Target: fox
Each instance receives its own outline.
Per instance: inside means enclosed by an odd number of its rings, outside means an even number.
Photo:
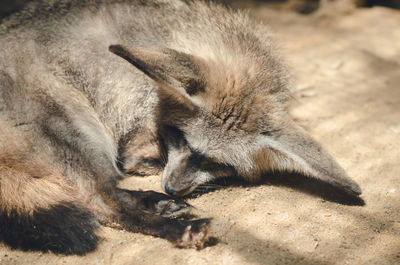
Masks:
[[[268,27],[251,19],[247,12],[230,9],[212,1],[172,0],[98,0],[45,0],[31,2],[20,11],[3,19],[0,28],[0,166],[0,240],[12,248],[26,250],[83,255],[96,249],[99,242],[98,230],[105,226],[160,237],[170,241],[177,247],[201,249],[207,244],[210,219],[190,216],[193,207],[183,199],[199,186],[222,177],[237,176],[249,182],[265,178],[271,171],[296,172],[327,183],[355,196],[361,195],[361,189],[323,147],[293,121],[288,112],[290,76]],[[161,173],[162,192],[120,189],[117,182],[128,175],[147,175]]]

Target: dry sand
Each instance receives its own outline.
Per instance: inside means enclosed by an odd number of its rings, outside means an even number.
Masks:
[[[270,24],[275,33],[294,75],[292,114],[298,122],[326,147],[363,189],[362,200],[356,200],[337,195],[335,191],[306,180],[304,177],[284,174],[269,177],[265,183],[251,186],[232,186],[191,199],[190,203],[201,210],[200,215],[214,218],[211,234],[219,240],[218,244],[200,250],[174,248],[167,240],[105,228],[101,231],[102,241],[96,251],[83,257],[14,251],[0,244],[0,264],[199,264],[400,264],[400,47],[400,12],[384,8],[360,9],[353,13],[342,17],[317,18],[313,16],[302,16],[286,11],[273,11],[260,7],[251,11],[255,17]],[[160,190],[159,176],[144,178],[131,177],[120,184],[124,187]]]

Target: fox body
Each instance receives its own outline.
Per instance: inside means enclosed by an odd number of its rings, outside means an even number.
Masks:
[[[184,201],[154,192],[130,191],[116,188],[117,181],[127,173],[152,174],[163,168],[162,185],[164,190],[175,197],[188,194],[199,185],[219,177],[236,175],[248,180],[257,180],[271,170],[294,171],[324,181],[357,196],[361,191],[329,154],[289,117],[286,110],[289,95],[286,70],[276,52],[267,28],[252,21],[245,13],[231,11],[211,3],[172,0],[138,1],[55,1],[32,2],[24,10],[5,19],[0,27],[0,156],[0,239],[13,247],[67,253],[83,254],[94,249],[97,243],[96,230],[99,224],[116,226],[134,232],[140,232],[165,238],[182,247],[201,247],[206,239],[208,219],[188,220],[183,217],[191,208]]]

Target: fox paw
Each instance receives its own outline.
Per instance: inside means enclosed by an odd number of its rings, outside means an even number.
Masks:
[[[194,207],[184,201],[183,199],[173,198],[165,194],[152,191],[139,191],[123,190],[119,190],[118,195],[119,201],[121,208],[125,209],[140,210],[153,214],[161,216],[170,218],[187,217],[191,217],[190,212]]]
[[[152,191],[146,191],[141,193],[141,200],[143,204],[145,209],[149,210],[156,214],[164,217],[173,218],[186,217],[190,216],[190,212],[194,207],[189,204],[183,200],[177,198],[173,198],[165,194]]]
[[[200,219],[198,220],[190,221],[190,223],[185,229],[182,235],[179,239],[175,241],[175,245],[180,248],[192,248],[201,249],[205,247],[205,245],[208,241],[208,235],[209,229],[210,219]]]
[[[164,217],[175,218],[189,216],[191,211],[193,208],[191,205],[182,200],[169,198],[170,199],[162,200],[158,201],[156,205],[156,213]]]

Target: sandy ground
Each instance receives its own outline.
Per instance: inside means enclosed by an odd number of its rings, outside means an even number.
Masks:
[[[363,189],[362,200],[335,195],[337,192],[307,180],[303,177],[283,174],[269,177],[265,183],[251,186],[241,185],[230,186],[189,200],[199,211],[201,216],[214,218],[211,235],[219,239],[217,244],[199,251],[192,249],[178,249],[162,239],[105,228],[101,231],[102,241],[96,251],[83,257],[14,251],[0,244],[0,264],[221,264],[400,264],[400,29],[400,12],[384,8],[361,9],[344,17],[318,19],[313,16],[304,17],[293,13],[272,11],[261,7],[252,11],[255,17],[271,25],[286,57],[294,76],[292,113],[296,120],[326,147]],[[120,184],[124,187],[160,190],[159,176],[144,178],[131,177]]]

